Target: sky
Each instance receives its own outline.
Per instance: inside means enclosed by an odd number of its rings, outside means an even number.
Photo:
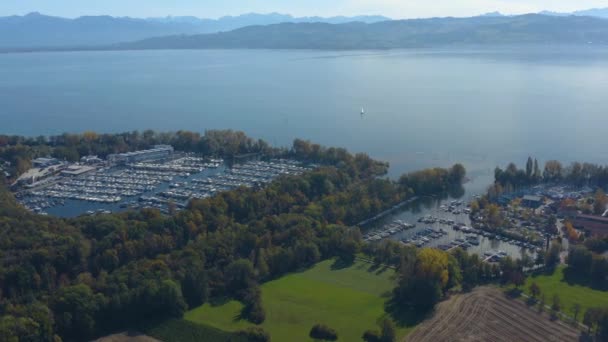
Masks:
[[[565,12],[584,9],[608,7],[608,0],[0,0],[0,16],[21,15],[31,12],[67,17],[77,17],[83,15],[103,15],[141,17],[163,17],[169,15],[187,15],[208,18],[216,18],[226,15],[236,15],[253,12],[260,13],[278,12],[297,16],[374,15],[384,15],[395,19],[452,16],[470,16],[497,11],[506,14],[518,14],[536,12],[547,10]]]

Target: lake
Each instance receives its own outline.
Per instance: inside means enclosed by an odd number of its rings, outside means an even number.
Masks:
[[[529,154],[543,160],[607,162],[608,154],[605,144],[608,121],[608,49],[604,48],[486,48],[344,52],[320,51],[276,51],[254,50],[90,52],[11,54],[0,55],[0,133],[36,136],[90,130],[105,132],[152,129],[166,131],[182,129],[199,131],[230,128],[240,130],[278,145],[289,145],[296,136],[327,145],[340,146],[391,162],[391,176],[414,169],[463,162],[467,167],[476,190],[483,189],[491,179],[494,166],[513,160],[523,164]],[[366,114],[360,115],[362,106]]]

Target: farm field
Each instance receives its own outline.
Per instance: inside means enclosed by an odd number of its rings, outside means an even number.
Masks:
[[[273,341],[310,341],[308,334],[313,324],[322,323],[334,328],[337,332],[340,340],[347,341],[359,341],[364,331],[370,329],[378,329],[377,323],[387,315],[384,310],[384,305],[394,285],[395,272],[391,269],[372,269],[370,264],[358,261],[348,268],[333,269],[334,260],[327,260],[306,271],[289,275],[262,285],[263,305],[266,311],[266,320],[261,326],[271,334]],[[238,331],[250,325],[250,323],[237,319],[243,304],[233,301],[218,306],[207,304],[186,313],[184,319],[191,322],[205,324],[226,331]],[[409,331],[408,327],[399,327],[398,333],[401,338]]]
[[[561,311],[572,317],[574,316],[572,310],[575,303],[581,304],[581,310],[578,316],[578,320],[581,321],[586,310],[591,307],[608,306],[608,292],[593,289],[585,286],[567,283],[564,279],[564,268],[560,267],[551,275],[542,275],[527,277],[525,287],[526,294],[529,294],[529,287],[532,282],[536,282],[539,286],[541,290],[546,296],[546,301],[547,305],[551,305],[552,298],[556,293],[560,298],[562,307]]]
[[[551,321],[546,314],[541,314],[528,308],[521,300],[509,299],[500,289],[491,287],[480,287],[469,293],[456,295],[450,299],[439,304],[434,315],[429,319],[420,324],[413,332],[408,335],[406,341],[426,342],[449,341],[486,341],[490,342],[533,341],[543,342],[548,341],[578,341],[579,333],[576,329],[560,321]]]

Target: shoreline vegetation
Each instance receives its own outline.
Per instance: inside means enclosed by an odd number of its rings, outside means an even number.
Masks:
[[[297,138],[290,148],[277,148],[236,131],[209,131],[202,135],[192,132],[161,133],[147,131],[116,134],[87,133],[35,138],[0,136],[0,160],[15,176],[28,169],[32,158],[49,155],[66,160],[77,160],[84,155],[96,154],[100,156],[145,148],[155,144],[172,144],[177,150],[230,159],[240,154],[259,153],[271,157],[286,157],[320,166],[299,176],[280,177],[263,189],[241,188],[199,200],[191,200],[187,209],[167,216],[152,208],[113,214],[63,219],[32,214],[19,206],[5,186],[0,187],[0,338],[8,340],[48,341],[72,341],[88,339],[130,329],[152,332],[160,337],[173,334],[185,340],[204,340],[207,333],[227,341],[270,341],[277,322],[276,308],[282,306],[279,298],[270,296],[263,288],[273,286],[295,301],[316,302],[332,307],[331,299],[304,293],[294,293],[289,281],[305,275],[313,284],[320,271],[346,293],[366,292],[371,275],[353,271],[361,258],[372,260],[368,267],[395,271],[394,283],[387,286],[386,295],[374,298],[373,315],[377,320],[353,328],[367,331],[348,331],[331,317],[311,325],[311,308],[302,307],[297,329],[303,341],[310,337],[360,336],[364,341],[395,341],[397,335],[416,325],[431,313],[436,304],[451,293],[490,283],[520,284],[524,278],[524,262],[506,257],[500,264],[490,264],[459,249],[451,253],[429,248],[418,249],[388,240],[377,243],[365,243],[355,225],[412,198],[441,195],[461,187],[466,178],[466,170],[460,163],[446,169],[434,168],[408,173],[395,180],[386,179],[388,164],[374,160],[364,154],[350,154],[346,149],[325,147]],[[187,312],[204,312],[205,305],[220,305],[233,302],[244,330],[228,332],[206,326],[204,313],[198,324],[181,320]],[[337,275],[349,273],[363,280],[355,284]],[[332,261],[332,270],[318,271]],[[340,291],[330,286],[327,291]]]

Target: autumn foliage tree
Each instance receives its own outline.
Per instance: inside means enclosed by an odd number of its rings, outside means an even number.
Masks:
[[[398,302],[415,310],[423,312],[430,310],[442,297],[445,292],[448,288],[450,277],[458,277],[454,274],[450,274],[450,269],[449,265],[451,256],[444,252],[436,249],[425,248],[415,253],[410,253],[402,260],[399,273],[400,277],[399,285],[395,290],[395,297]]]

